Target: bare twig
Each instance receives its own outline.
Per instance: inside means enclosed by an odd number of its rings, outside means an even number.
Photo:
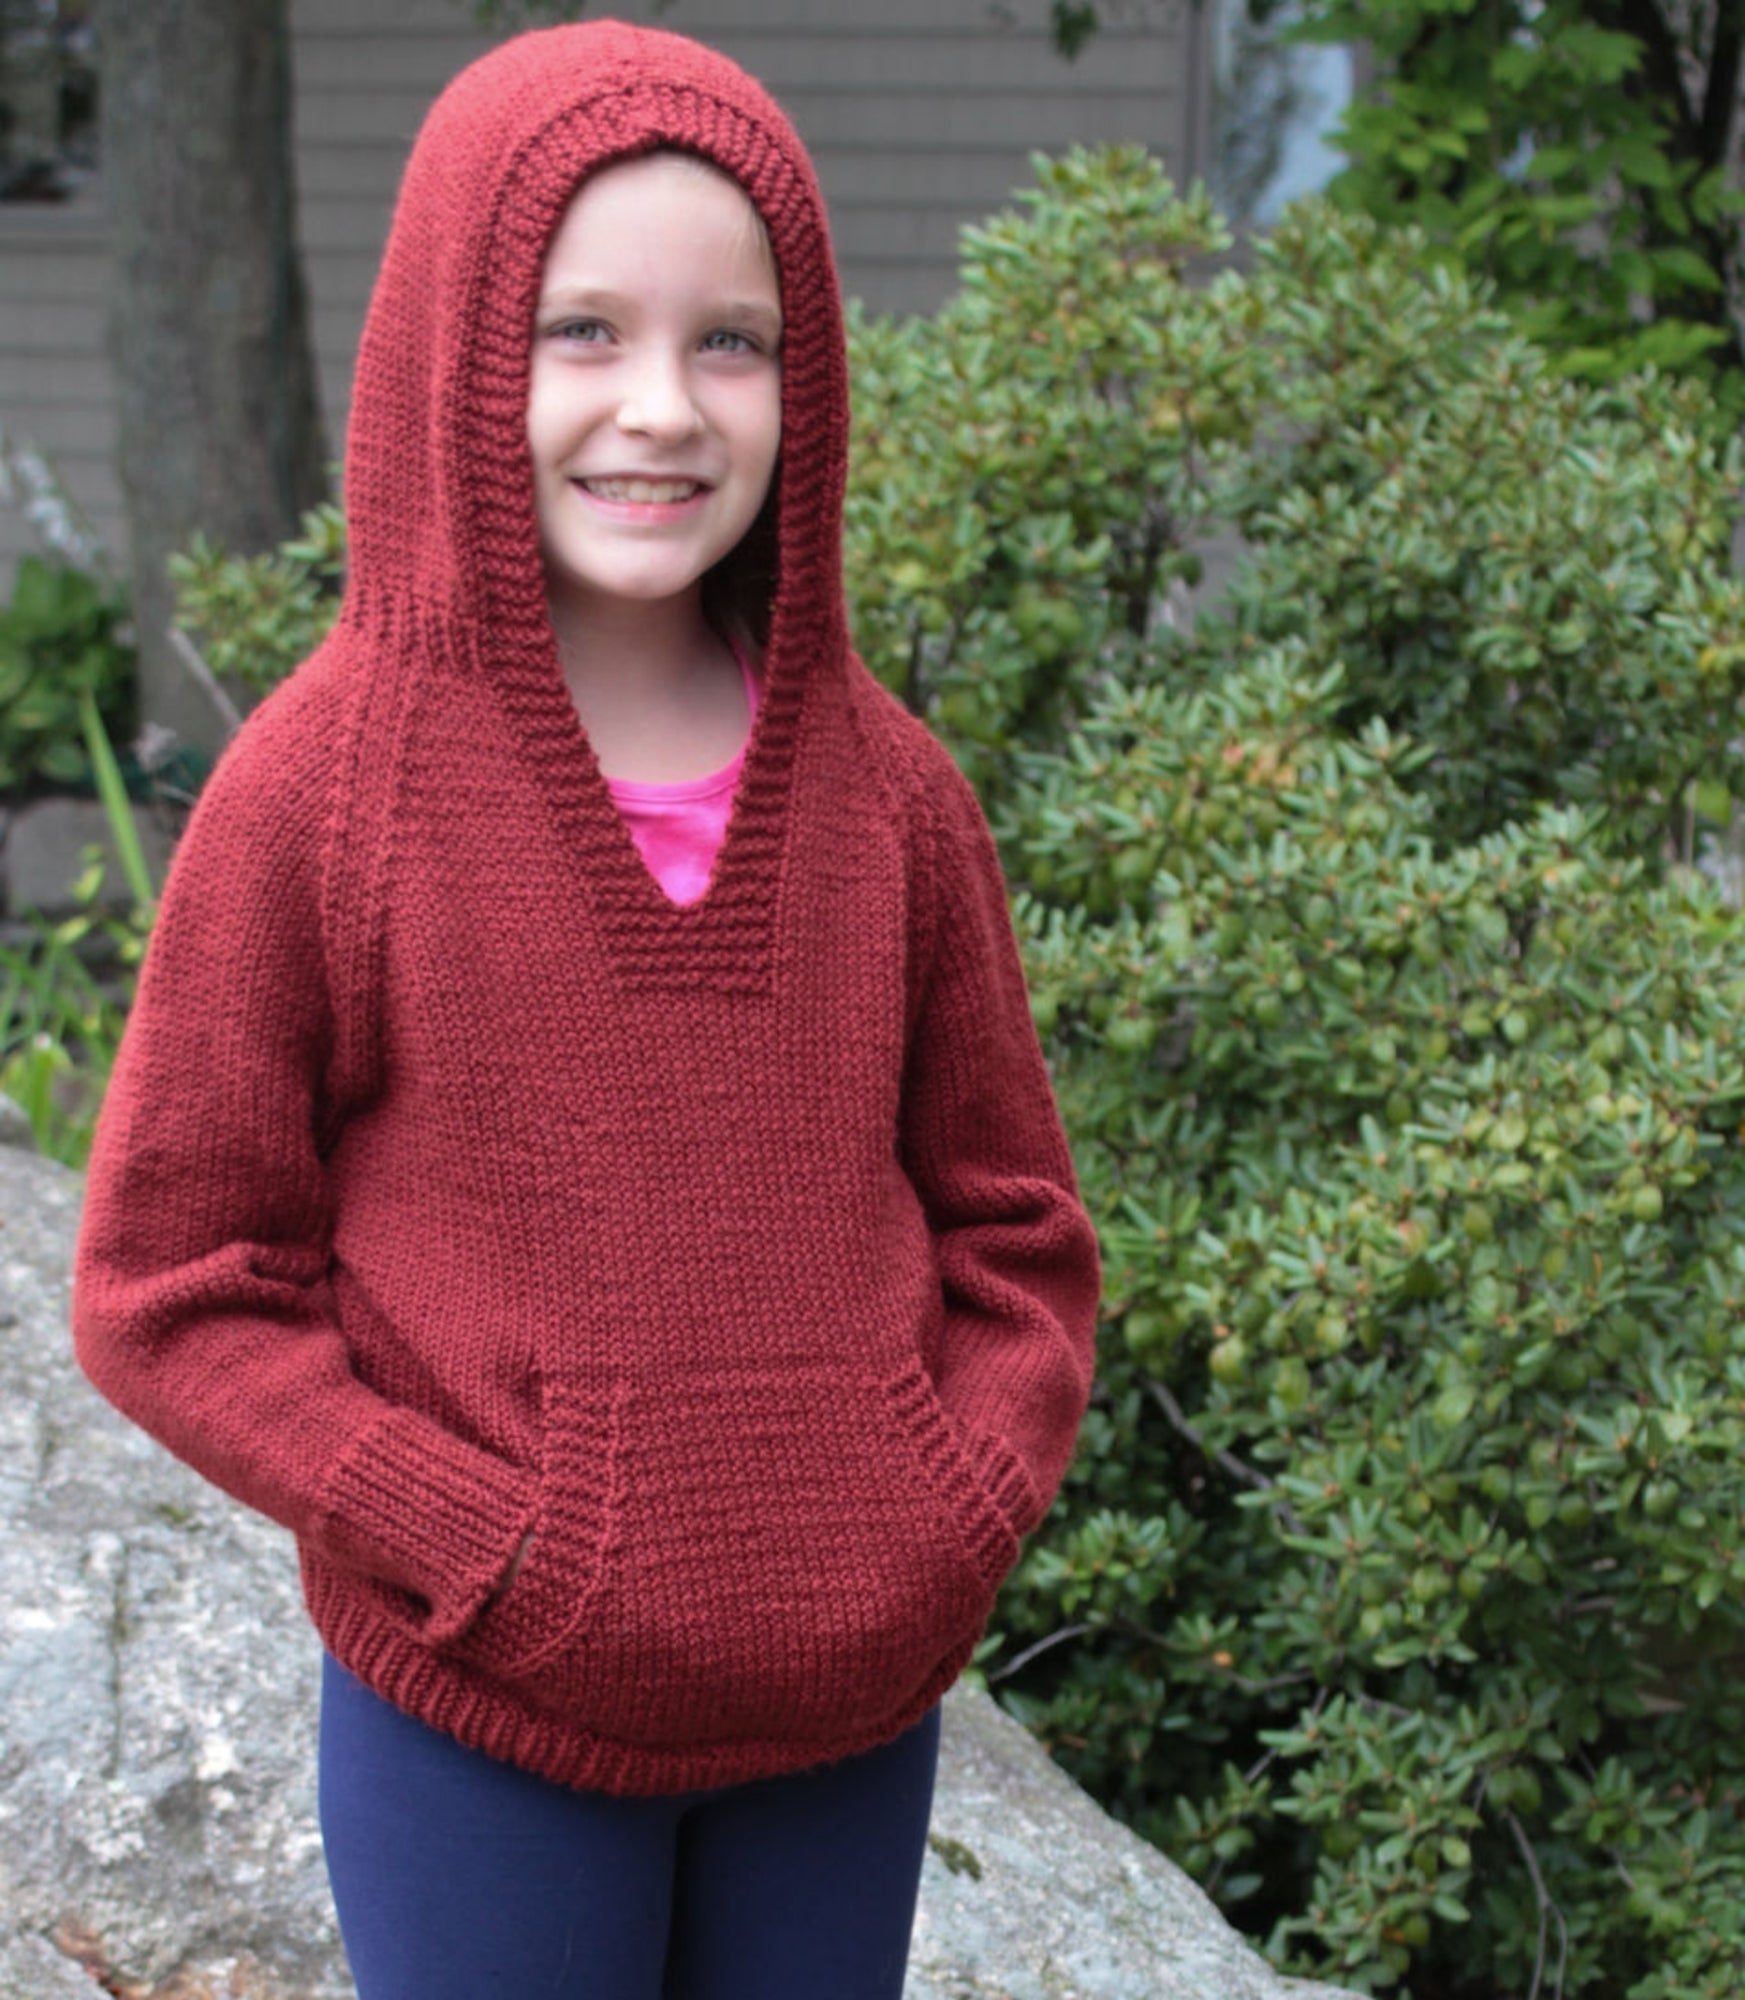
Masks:
[[[1267,1751],[1243,1776],[1243,1784],[1254,1785],[1281,1753],[1275,1748]],[[1330,1698],[1331,1690],[1322,1685],[1308,1711],[1308,1718],[1311,1722],[1318,1718]]]
[[[1615,1610],[1618,1600],[1615,1594],[1604,1594],[1573,1600],[1558,1609],[1553,1615],[1554,1622],[1561,1623],[1571,1619]]]
[[[1254,1490],[1272,1493],[1276,1492],[1275,1482],[1222,1448],[1209,1449],[1164,1383],[1154,1379],[1146,1384],[1152,1396],[1173,1428],[1205,1457],[1238,1482]],[[1273,1510],[1280,1522],[1291,1532],[1301,1535],[1307,1534],[1306,1523],[1285,1501],[1275,1500]]]
[[[1081,1622],[1055,1631],[1026,1649],[998,1670],[987,1676],[989,1683],[1003,1679],[1018,1671],[1031,1660],[1057,1645],[1086,1634],[1096,1628],[1088,1622]]]
[[[1552,2000],[1562,2000],[1568,1953],[1568,1931],[1562,1913],[1547,1891],[1533,1847],[1518,1818],[1511,1809],[1503,1813],[1530,1875],[1538,1909],[1538,1937],[1533,1977],[1527,2000],[1538,2000],[1543,1981],[1549,1926],[1554,1919],[1558,1927],[1560,1946]]]
[[[1242,1693],[1257,1696],[1314,1681],[1314,1673],[1308,1670],[1278,1675],[1262,1680],[1255,1680],[1230,1670],[1225,1674],[1228,1681]]]
[[[1173,1428],[1205,1457],[1218,1465],[1239,1483],[1260,1491],[1274,1491],[1274,1481],[1223,1449],[1208,1448],[1164,1383],[1154,1379],[1148,1382],[1148,1389]]]
[[[243,717],[214,675],[205,660],[186,633],[177,626],[167,627],[167,636],[176,657],[210,701],[231,736],[242,727]]]
[[[1356,1689],[1349,1693],[1347,1697],[1366,1713],[1383,1715],[1397,1721],[1412,1722],[1420,1719],[1421,1711],[1375,1697]]]

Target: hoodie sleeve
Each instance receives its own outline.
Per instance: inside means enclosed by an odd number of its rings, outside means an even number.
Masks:
[[[75,1272],[73,1328],[78,1359],[96,1387],[122,1411],[214,1483],[292,1530],[325,1558],[398,1587],[429,1607],[421,1635],[435,1642],[464,1628],[505,1572],[533,1513],[534,1478],[413,1410],[390,1405],[354,1374],[329,1283],[330,1199],[320,1140],[329,1117],[324,1090],[334,1024],[322,927],[321,868],[340,716],[295,680],[251,719],[210,780],[176,854],[93,1145]]]
[[[935,1388],[967,1451],[1020,1533],[1028,1533],[1045,1514],[1066,1468],[1090,1392],[1100,1277],[1095,1232],[1077,1196],[1074,1171],[1033,1022],[996,851],[974,792],[943,752],[933,786],[932,943],[909,1052],[902,1123],[902,1156],[933,1230],[945,1314]]]

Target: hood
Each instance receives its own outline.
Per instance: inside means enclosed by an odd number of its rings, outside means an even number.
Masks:
[[[545,250],[577,185],[604,166],[661,147],[699,154],[738,181],[762,216],[774,249],[783,303],[783,441],[773,500],[777,559],[764,678],[772,695],[846,646],[839,553],[848,426],[844,324],[824,208],[812,167],[790,123],[761,86],[723,56],[670,32],[600,20],[519,35],[461,72],[431,108],[408,164],[359,349],[344,480],[352,550],[342,625],[357,633],[418,629],[490,671],[560,681],[546,605],[525,424],[533,320]]]

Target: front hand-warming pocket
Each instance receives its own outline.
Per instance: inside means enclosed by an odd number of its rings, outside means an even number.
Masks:
[[[917,1366],[887,1375],[819,1363],[676,1372],[670,1380],[638,1382],[625,1393],[616,1456],[618,1495],[601,1564],[605,1589],[561,1636],[535,1638],[531,1615],[555,1601],[550,1568],[528,1596],[529,1619],[516,1667],[537,1697],[608,1737],[663,1747],[751,1740],[832,1740],[911,1699],[980,1628],[1018,1540],[957,1453],[944,1412],[917,1407],[917,1389],[931,1395]],[[529,1578],[524,1574],[485,1623],[495,1642]]]
[[[586,1639],[603,1593],[613,1526],[619,1512],[615,1489],[620,1477],[618,1392],[584,1392],[557,1380],[544,1384],[544,1437],[538,1510],[533,1540],[514,1582],[493,1599],[458,1644],[458,1651],[476,1664],[510,1680],[534,1674]]]

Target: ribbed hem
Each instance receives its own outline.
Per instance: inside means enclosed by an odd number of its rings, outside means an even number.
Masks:
[[[463,1663],[434,1652],[382,1617],[351,1583],[304,1550],[305,1601],[323,1642],[341,1665],[390,1703],[465,1745],[565,1786],[623,1796],[659,1796],[742,1783],[834,1762],[872,1749],[911,1728],[945,1694],[968,1662],[980,1632],[956,1640],[921,1686],[893,1707],[869,1708],[865,1717],[823,1739],[790,1736],[655,1749],[592,1733],[578,1720],[537,1708],[515,1689],[474,1675]]]
[[[537,1482],[533,1475],[471,1445],[415,1411],[396,1409],[389,1411],[338,1464],[326,1484],[320,1550],[336,1562],[412,1592],[430,1606],[421,1634],[432,1644],[442,1644],[467,1628],[506,1572],[535,1515]]]

